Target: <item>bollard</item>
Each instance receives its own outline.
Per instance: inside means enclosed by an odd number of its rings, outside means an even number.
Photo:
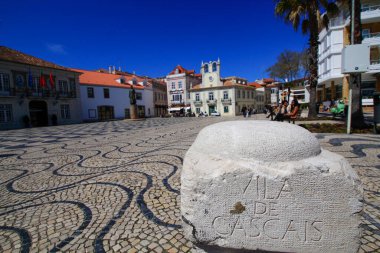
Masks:
[[[181,179],[181,210],[185,237],[193,242],[197,252],[243,252],[257,250],[281,252],[357,252],[360,245],[361,232],[360,223],[363,193],[359,178],[345,158],[321,148],[317,139],[308,131],[298,126],[285,123],[264,121],[232,121],[211,125],[202,130],[185,156]]]

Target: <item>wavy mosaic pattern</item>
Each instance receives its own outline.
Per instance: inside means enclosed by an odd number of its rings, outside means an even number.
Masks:
[[[183,252],[189,252],[192,246],[182,235],[180,215],[180,174],[184,155],[201,129],[205,126],[226,119],[218,118],[172,118],[168,119],[153,119],[137,122],[120,121],[8,131],[0,132],[0,252]],[[365,190],[365,211],[363,217],[364,233],[362,251],[371,252],[380,249],[380,190],[380,168],[379,164],[380,138],[373,135],[321,135],[317,135],[323,147],[346,156],[362,178]]]

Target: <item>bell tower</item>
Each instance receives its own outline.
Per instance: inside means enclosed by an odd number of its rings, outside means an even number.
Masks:
[[[224,84],[221,82],[220,71],[220,59],[216,60],[218,61],[212,61],[204,63],[202,62],[201,66],[202,82],[202,87],[212,87],[221,86]]]

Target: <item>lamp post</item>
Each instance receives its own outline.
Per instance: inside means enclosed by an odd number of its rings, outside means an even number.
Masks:
[[[353,79],[353,75],[351,75],[350,78],[350,82],[348,102],[347,122],[347,134],[350,134],[351,132],[351,120],[352,102],[352,91]],[[352,0],[351,5],[351,43],[349,44],[353,45],[354,43],[354,35],[355,17],[355,0]]]

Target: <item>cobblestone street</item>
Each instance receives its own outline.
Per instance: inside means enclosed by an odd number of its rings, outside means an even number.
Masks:
[[[0,252],[191,252],[192,244],[183,237],[181,226],[180,203],[180,179],[183,157],[201,129],[206,126],[221,121],[241,118],[205,117],[207,118],[158,118],[141,121],[117,121],[75,125],[5,131],[0,133]],[[346,157],[362,179],[365,197],[364,201],[362,246],[360,252],[369,252],[380,251],[380,137],[375,135],[346,135],[316,134],[323,147]]]

